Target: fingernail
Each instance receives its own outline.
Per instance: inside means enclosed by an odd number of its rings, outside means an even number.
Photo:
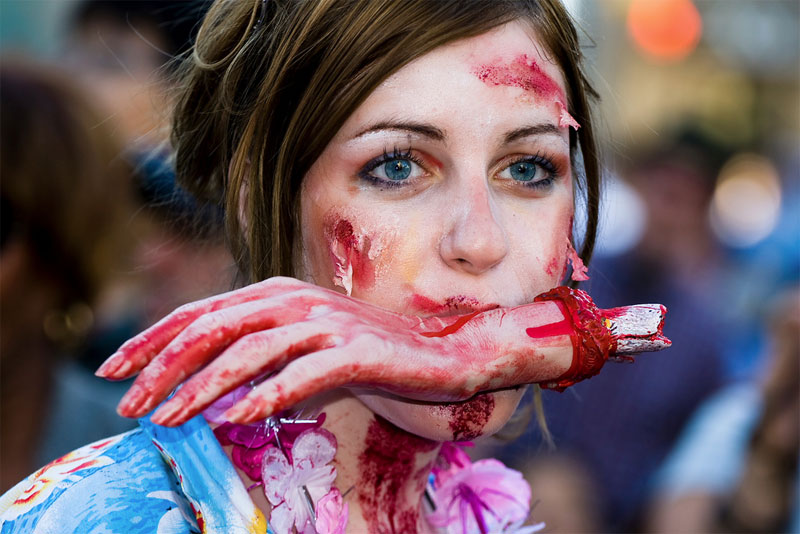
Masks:
[[[149,396],[145,390],[139,387],[132,386],[130,390],[124,395],[119,404],[119,411],[129,417],[138,417],[146,406]]]
[[[127,378],[127,376],[130,372],[133,366],[129,360],[123,360],[121,364],[120,364],[114,369],[112,377],[115,378]]]
[[[184,423],[189,419],[189,411],[186,407],[179,409],[170,417],[162,422],[156,423],[164,426],[171,427],[175,427],[179,426]]]
[[[95,372],[95,375],[102,378],[106,378],[115,373],[119,366],[120,366],[120,362],[117,358],[117,353],[113,353]]]
[[[151,418],[151,422],[164,426],[172,426],[171,422],[178,420],[180,414],[183,410],[183,406],[178,402],[174,402],[174,399],[160,407]]]
[[[242,401],[226,411],[222,416],[228,421],[236,423],[240,423],[239,419],[243,417],[247,414],[247,410],[242,408]]]
[[[233,423],[246,424],[256,419],[255,408],[252,401],[243,400],[238,403],[226,411],[224,414],[225,419]]]

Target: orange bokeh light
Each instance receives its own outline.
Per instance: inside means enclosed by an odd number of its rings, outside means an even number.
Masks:
[[[702,30],[702,22],[700,14],[691,0],[633,0],[628,11],[627,22],[628,31],[637,47],[649,56],[665,60],[679,60],[691,53],[699,42]]]

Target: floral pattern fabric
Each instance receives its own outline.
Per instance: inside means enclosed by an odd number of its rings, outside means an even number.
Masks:
[[[140,419],[141,428],[87,445],[47,464],[0,497],[0,534],[275,534],[253,502],[213,431],[201,415],[173,429],[152,424],[148,418]],[[429,498],[437,507],[426,516],[430,524],[446,534],[531,534],[544,528],[544,523],[522,526],[530,511],[530,488],[519,473],[490,458],[472,463],[459,444],[445,443],[429,480]],[[311,428],[300,433],[293,442],[291,458],[270,444],[265,448],[262,471],[265,493],[273,505],[273,525],[278,532],[289,532],[294,525],[299,532],[314,532],[300,488],[305,489],[316,504],[317,532],[324,534],[345,534],[348,507],[337,490],[330,491],[336,472],[330,464],[336,449],[336,439],[326,430]]]
[[[86,534],[91,533],[118,534],[263,534],[269,532],[264,516],[253,504],[237,474],[205,420],[199,416],[177,428],[159,427],[142,418],[138,429],[85,446],[44,466],[0,497],[0,534]]]

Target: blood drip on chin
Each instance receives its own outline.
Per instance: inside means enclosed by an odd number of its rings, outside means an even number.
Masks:
[[[416,532],[419,518],[419,508],[405,506],[406,485],[422,477],[423,482],[429,466],[416,469],[416,453],[430,452],[438,448],[438,443],[411,434],[376,416],[368,428],[364,450],[359,457],[360,483],[356,486],[364,517],[370,528],[370,532],[395,533]]]
[[[453,441],[460,441],[470,440],[479,437],[482,433],[494,410],[495,404],[494,396],[490,393],[484,393],[477,395],[472,399],[459,403],[455,403],[446,405],[441,408],[447,415],[449,419],[449,427],[453,434]]]

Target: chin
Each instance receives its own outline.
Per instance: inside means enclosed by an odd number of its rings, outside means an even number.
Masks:
[[[374,412],[403,430],[418,436],[435,441],[467,441],[496,433],[507,423],[516,409],[524,393],[524,386],[505,389],[478,394],[466,401],[451,403],[435,403],[411,400],[386,393],[365,390],[355,392],[358,399]]]

